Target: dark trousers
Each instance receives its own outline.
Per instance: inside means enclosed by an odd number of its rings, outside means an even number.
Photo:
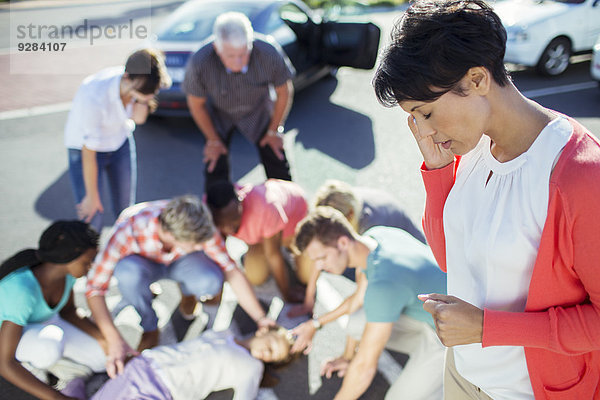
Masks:
[[[281,161],[273,151],[269,145],[263,147],[259,145],[262,136],[255,144],[262,164],[265,169],[267,179],[272,178],[292,181],[288,161],[284,151],[283,153],[284,157]],[[207,169],[208,163],[205,164],[205,189],[215,182],[222,180],[231,181],[230,172],[229,152],[225,155],[221,155],[217,162],[213,171],[209,173]],[[225,138],[222,138],[225,146],[229,149],[232,137],[237,130],[234,128],[228,132]],[[264,134],[266,134],[266,129]]]

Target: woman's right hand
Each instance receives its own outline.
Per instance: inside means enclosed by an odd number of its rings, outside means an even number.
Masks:
[[[408,125],[412,133],[423,156],[425,164],[428,170],[432,170],[442,168],[446,166],[454,161],[454,153],[449,149],[443,148],[441,144],[437,144],[435,143],[432,135],[420,131],[415,119],[410,113],[408,119]]]
[[[125,365],[125,361],[128,356],[136,356],[140,354],[131,348],[121,337],[119,340],[113,342],[109,342],[106,366],[106,371],[110,378],[114,378],[118,375],[122,373]]]
[[[103,213],[103,207],[100,198],[97,196],[92,196],[86,195],[81,202],[76,206],[78,217],[83,220],[87,223],[91,222],[93,218],[98,212]]]

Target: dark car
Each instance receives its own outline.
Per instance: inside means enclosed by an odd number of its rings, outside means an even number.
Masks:
[[[156,113],[160,115],[189,115],[184,94],[179,86],[183,80],[188,59],[212,33],[213,23],[219,14],[229,11],[239,11],[247,16],[256,32],[272,36],[282,47],[296,69],[296,74],[293,80],[295,89],[299,90],[329,74],[338,67],[345,66],[364,69],[373,69],[377,55],[380,33],[380,29],[372,23],[340,22],[324,21],[302,2],[293,0],[195,0],[184,3],[167,19],[157,35],[150,45],[165,52],[167,68],[174,83],[170,89],[161,91],[158,97],[159,107]]]

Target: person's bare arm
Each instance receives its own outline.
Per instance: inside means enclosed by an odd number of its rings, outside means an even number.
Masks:
[[[145,123],[149,115],[150,111],[150,106],[148,101],[141,99],[143,100],[136,100],[132,107],[132,113],[131,118],[135,123],[136,125],[140,125]]]
[[[232,289],[236,295],[239,304],[257,324],[259,328],[267,327],[275,324],[275,322],[267,318],[265,312],[259,302],[251,285],[242,271],[237,268],[234,268],[224,273],[226,281],[230,284]]]
[[[368,282],[365,276],[357,270],[356,279],[357,287],[354,293],[347,298],[334,310],[321,316],[317,319],[321,326],[329,323],[344,315],[349,314],[356,311],[363,305],[364,297]],[[306,354],[310,352],[312,344],[312,339],[316,333],[316,329],[310,320],[299,325],[292,330],[292,333],[297,336],[296,340],[290,352],[298,352],[304,349]]]
[[[98,185],[98,168],[96,155],[96,151],[90,149],[85,146],[81,148],[83,179],[85,188],[85,195],[81,202],[77,206],[77,212],[79,217],[89,223],[97,212],[103,212],[103,206],[101,202]]]
[[[345,373],[343,383],[334,400],[357,399],[367,390],[373,379],[376,373],[378,360],[392,332],[393,323],[374,323],[368,322],[361,338],[359,348],[355,356],[349,364]]]
[[[316,292],[316,286],[318,278],[321,272],[318,268],[313,268],[312,272],[306,287],[305,294],[304,303],[293,306],[287,313],[288,317],[293,318],[299,316],[308,314],[312,314],[315,302]]]
[[[227,153],[227,149],[220,138],[215,128],[211,118],[206,108],[206,98],[191,95],[187,95],[187,104],[193,119],[198,127],[204,135],[206,142],[204,149],[204,163],[209,163],[208,167],[208,171],[211,172],[214,170],[217,161],[220,156]]]
[[[108,349],[106,369],[108,375],[112,378],[123,372],[125,361],[128,355],[138,355],[139,353],[132,349],[125,341],[115,326],[105,301],[105,297],[98,295],[87,298],[87,301],[95,321],[102,334],[106,340]]]
[[[23,327],[5,319],[0,327],[0,374],[8,381],[30,394],[41,399],[70,399],[70,397],[65,396],[39,380],[26,369],[16,359],[16,351],[23,332]]]
[[[105,352],[105,354],[108,350],[106,341],[97,325],[88,318],[82,318],[77,315],[73,293],[72,291],[67,302],[63,308],[59,313],[62,318],[97,340]]]
[[[262,138],[259,144],[262,146],[269,145],[277,156],[281,159],[283,159],[283,138],[278,132],[278,127],[283,125],[291,108],[293,99],[293,85],[290,79],[283,84],[275,88],[276,95],[277,97],[274,106],[272,117],[267,130],[267,134]]]

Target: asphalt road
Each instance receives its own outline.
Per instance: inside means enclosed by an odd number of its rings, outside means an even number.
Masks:
[[[390,191],[402,201],[411,217],[417,221],[422,213],[424,194],[418,170],[421,160],[418,150],[406,125],[406,114],[399,109],[385,109],[376,102],[370,83],[373,71],[360,71],[342,68],[336,78],[326,79],[297,94],[287,123],[286,150],[291,162],[293,178],[311,195],[326,178],[342,179],[352,184],[377,187]],[[21,248],[35,245],[40,232],[54,219],[75,217],[67,174],[66,152],[62,144],[62,134],[67,112],[58,111],[23,117],[0,112],[0,187],[3,197],[0,207],[0,259],[4,259]],[[138,201],[154,200],[185,193],[201,194],[203,183],[201,157],[204,140],[192,122],[185,118],[153,118],[135,131],[138,157]],[[600,136],[600,90],[589,78],[589,62],[585,61],[570,67],[564,76],[554,79],[540,78],[529,70],[515,71],[512,76],[518,88],[543,105],[572,116]],[[330,399],[340,383],[338,379],[323,381],[317,374],[322,359],[337,355],[343,347],[341,324],[330,324],[321,331],[315,341],[316,347],[311,356],[301,358],[285,369],[275,373],[281,378],[277,387],[260,392],[263,399]],[[265,178],[254,148],[241,137],[235,137],[231,149],[234,179],[244,182],[258,182]],[[389,381],[405,360],[401,355],[386,356],[376,380],[364,399],[382,399]],[[346,282],[324,280],[326,289],[319,291],[330,295],[319,299],[317,313],[332,307],[351,289]],[[178,301],[169,286],[159,301],[165,341],[173,340],[172,326],[169,322],[169,313]],[[243,330],[250,326],[235,309],[235,303],[230,301],[223,312],[225,325],[230,321]],[[386,42],[388,29],[398,12],[369,15],[384,30],[382,42]],[[276,293],[271,283],[256,289],[266,305]],[[27,397],[14,395],[5,382],[0,381],[0,398],[20,399]],[[139,332],[123,323],[127,335],[134,341]],[[280,322],[289,328],[298,322],[282,318]],[[108,213],[105,223],[110,226],[114,217]],[[242,251],[233,243],[234,253]]]

